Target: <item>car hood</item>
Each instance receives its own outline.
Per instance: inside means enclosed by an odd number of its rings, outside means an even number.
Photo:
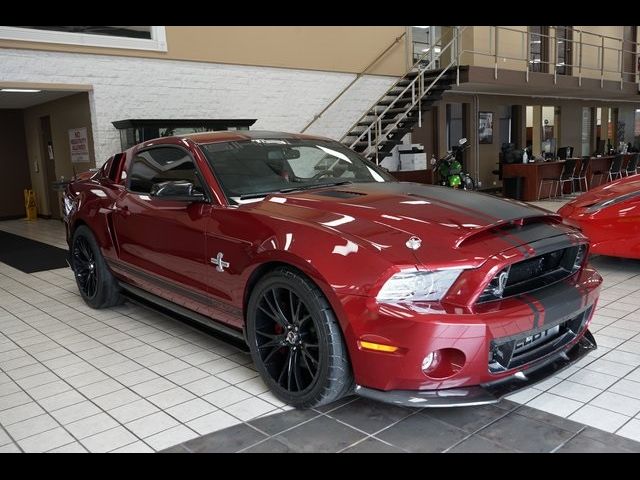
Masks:
[[[243,206],[274,216],[317,225],[335,232],[343,238],[354,240],[387,256],[395,263],[410,263],[426,264],[432,268],[457,266],[471,268],[479,266],[490,256],[541,238],[563,234],[565,230],[558,226],[560,216],[519,202],[504,200],[493,196],[436,186],[400,182],[352,184],[283,195],[271,195],[260,202]],[[534,222],[549,225],[536,230],[535,237],[509,232],[507,226]],[[405,245],[413,235],[421,239],[421,246],[414,250]]]
[[[624,178],[598,186],[583,194],[566,205],[576,208],[586,207],[598,202],[610,200],[623,196],[632,194],[640,191],[640,178],[633,176]]]

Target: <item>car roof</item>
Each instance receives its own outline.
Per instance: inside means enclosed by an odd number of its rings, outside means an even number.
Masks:
[[[297,139],[320,140],[327,140],[327,138],[318,136],[274,131],[242,130],[226,131],[207,132],[187,134],[176,136],[180,138],[186,138],[198,144],[205,144],[234,141],[242,141],[258,139]]]

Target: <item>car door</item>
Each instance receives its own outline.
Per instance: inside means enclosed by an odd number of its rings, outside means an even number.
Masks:
[[[209,263],[206,258],[205,233],[211,208],[209,202],[168,199],[152,195],[152,185],[169,181],[189,181],[204,191],[194,158],[188,150],[177,146],[158,146],[137,152],[131,160],[128,170],[127,187],[115,202],[114,227],[119,249],[119,261],[115,266],[139,287],[193,310],[200,311],[208,309],[209,304],[206,280]]]

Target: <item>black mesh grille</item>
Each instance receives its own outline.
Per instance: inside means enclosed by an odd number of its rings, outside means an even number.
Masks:
[[[577,245],[549,252],[511,265],[500,272],[495,276],[480,296],[478,302],[483,302],[495,300],[533,291],[561,280],[570,276],[581,268],[586,250],[586,245]]]

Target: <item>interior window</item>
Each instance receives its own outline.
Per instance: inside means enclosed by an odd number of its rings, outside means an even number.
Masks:
[[[133,159],[129,174],[129,190],[138,193],[150,193],[153,184],[171,181],[187,181],[194,184],[196,190],[203,192],[192,157],[186,152],[180,149],[171,147],[161,147],[141,152]]]

